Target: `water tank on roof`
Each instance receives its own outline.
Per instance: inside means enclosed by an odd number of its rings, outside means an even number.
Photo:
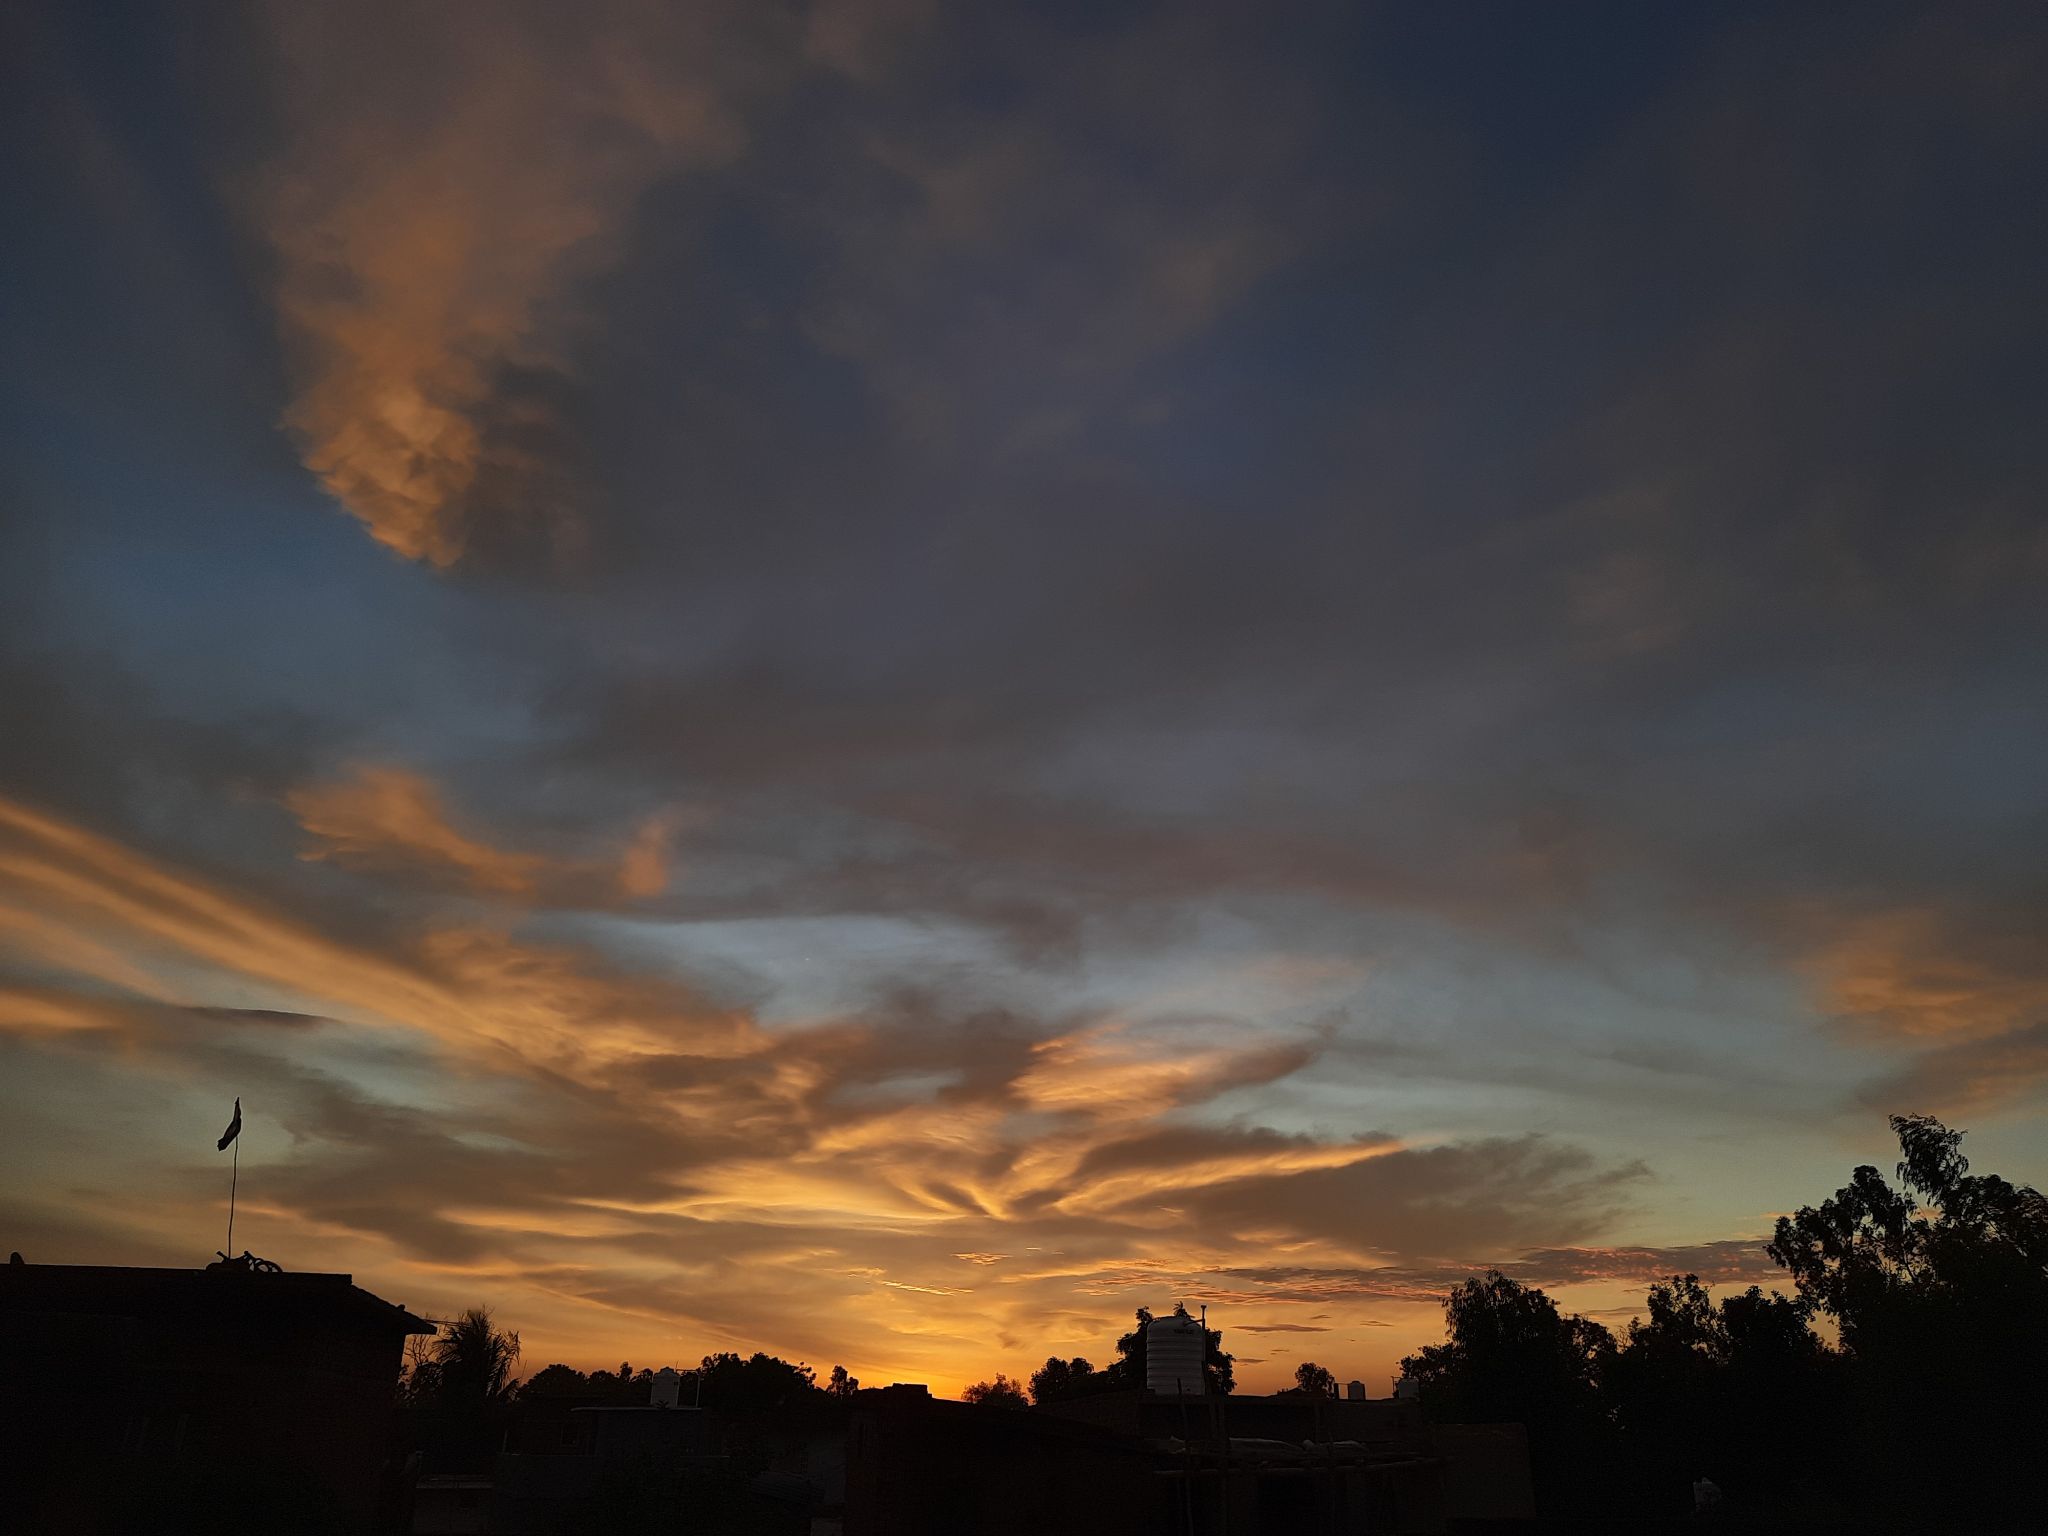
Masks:
[[[1173,1314],[1152,1318],[1145,1330],[1146,1385],[1150,1392],[1169,1395],[1202,1395],[1204,1390],[1205,1332],[1203,1325],[1178,1306]]]
[[[654,1375],[651,1385],[650,1404],[656,1407],[680,1407],[682,1377],[672,1367],[664,1367]]]

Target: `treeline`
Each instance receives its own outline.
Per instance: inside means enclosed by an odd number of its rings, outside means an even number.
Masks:
[[[560,1444],[576,1409],[587,1407],[645,1407],[651,1403],[656,1372],[622,1362],[616,1370],[580,1371],[563,1364],[549,1364],[521,1383],[516,1376],[520,1347],[517,1333],[497,1327],[487,1309],[472,1309],[413,1350],[401,1380],[395,1446],[433,1472],[485,1471],[499,1449],[536,1440]],[[840,1419],[860,1383],[839,1365],[822,1384],[811,1367],[759,1352],[746,1356],[729,1352],[704,1356],[697,1367],[680,1372],[680,1403],[718,1412],[720,1448],[728,1471],[740,1479],[766,1468],[773,1435],[796,1424]],[[614,1491],[624,1512],[649,1492]],[[620,1529],[640,1523],[620,1516]]]
[[[1723,1500],[1707,1517],[1726,1529],[2001,1531],[2040,1528],[2042,1494],[2025,1472],[2042,1445],[2044,1378],[2048,1378],[2048,1197],[1995,1176],[1971,1175],[1956,1132],[1927,1116],[1893,1117],[1902,1153],[1895,1187],[1867,1165],[1831,1198],[1779,1220],[1767,1252],[1790,1276],[1792,1296],[1754,1288],[1716,1300],[1692,1274],[1651,1287],[1647,1312],[1619,1338],[1594,1320],[1562,1313],[1544,1293],[1494,1272],[1468,1281],[1447,1299],[1448,1339],[1402,1361],[1428,1416],[1448,1421],[1517,1421],[1527,1426],[1540,1512],[1554,1519],[1624,1523],[1689,1513],[1696,1481],[1710,1482]]]
[[[563,1364],[549,1364],[521,1383],[515,1375],[520,1352],[518,1333],[497,1328],[488,1309],[472,1309],[412,1350],[400,1383],[401,1406],[456,1415],[500,1412],[523,1406],[645,1406],[651,1401],[655,1372],[623,1361],[615,1372],[601,1369],[586,1373]],[[859,1381],[837,1364],[822,1385],[810,1365],[789,1362],[759,1351],[750,1356],[727,1352],[703,1356],[697,1367],[680,1372],[682,1402],[738,1413],[774,1413],[826,1399],[848,1399],[859,1390]]]
[[[748,1356],[727,1352],[704,1356],[698,1367],[681,1371],[681,1402],[736,1412],[775,1412],[825,1397],[846,1399],[859,1390],[859,1381],[837,1364],[822,1384],[808,1364],[794,1364],[759,1351]],[[611,1403],[645,1406],[651,1399],[654,1371],[644,1368],[636,1373],[624,1362],[615,1373],[600,1369],[586,1374],[560,1364],[548,1365],[519,1387],[520,1402],[567,1400],[581,1404]]]

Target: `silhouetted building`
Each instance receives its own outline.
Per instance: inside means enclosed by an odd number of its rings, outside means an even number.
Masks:
[[[466,1529],[510,1536],[522,1534],[676,1528],[716,1536],[809,1536],[813,1513],[838,1495],[843,1476],[844,1413],[831,1403],[772,1416],[726,1415],[658,1400],[644,1406],[561,1403],[526,1405],[512,1417],[504,1451],[496,1455],[478,1501],[476,1479],[424,1477],[415,1498],[413,1531],[420,1536]],[[462,1524],[477,1501],[484,1509],[482,1524]],[[652,1396],[669,1396],[657,1382]]]
[[[203,1270],[14,1264],[0,1267],[0,1430],[6,1437],[0,1512],[17,1530],[37,1532],[183,1530],[202,1516],[247,1528],[364,1531],[378,1524],[396,1383],[406,1335],[434,1331],[432,1325],[354,1285],[348,1274],[262,1272],[237,1263]]]
[[[1161,1464],[1158,1454],[1135,1434],[1108,1430],[1043,1411],[987,1407],[933,1398],[923,1386],[900,1385],[858,1393],[848,1433],[845,1536],[937,1536],[954,1533],[1006,1536],[1056,1532],[1064,1536],[1139,1536],[1159,1529],[1165,1491],[1155,1476]]]
[[[931,1399],[920,1387],[859,1393],[848,1441],[846,1536],[936,1536],[943,1532],[1019,1533],[1056,1530],[1067,1536],[1202,1536],[1304,1536],[1311,1534],[1429,1536],[1462,1528],[1510,1529],[1533,1514],[1525,1436],[1518,1425],[1430,1426],[1412,1404],[1331,1399],[1319,1394],[1191,1397],[1125,1389],[1026,1410],[990,1408]]]

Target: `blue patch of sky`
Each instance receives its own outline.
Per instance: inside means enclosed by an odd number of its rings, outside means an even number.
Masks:
[[[860,915],[679,922],[664,919],[609,915],[574,920],[561,928],[600,945],[610,955],[754,1001],[758,1020],[770,1028],[814,1022],[886,1005],[888,994],[905,985],[938,991],[946,1007],[966,1010],[1038,992],[1027,971],[986,929],[943,919]]]

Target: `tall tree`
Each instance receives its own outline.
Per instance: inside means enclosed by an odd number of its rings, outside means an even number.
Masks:
[[[584,1398],[591,1395],[590,1379],[583,1373],[563,1364],[554,1363],[545,1367],[526,1380],[519,1389],[518,1395],[521,1402],[572,1398]]]
[[[1585,1512],[1603,1481],[1598,1470],[1609,1429],[1599,1388],[1615,1347],[1609,1330],[1586,1318],[1563,1314],[1544,1292],[1518,1283],[1496,1271],[1468,1279],[1446,1298],[1447,1343],[1425,1348],[1401,1361],[1403,1372],[1418,1384],[1425,1412],[1442,1420],[1470,1422],[1519,1422],[1527,1428],[1540,1513],[1560,1515]]]
[[[2048,1197],[1994,1175],[1973,1175],[1961,1148],[1963,1134],[1926,1115],[1904,1115],[1890,1119],[1901,1150],[1894,1189],[1873,1166],[1859,1166],[1832,1198],[1780,1219],[1768,1251],[1792,1276],[1804,1311],[1834,1321],[1844,1350],[1854,1447],[1862,1458],[1848,1497],[1867,1511],[1953,1528],[1971,1523],[1987,1530],[2029,1520],[2029,1493],[2018,1479],[1995,1470],[2022,1465],[2034,1455],[2040,1381],[2048,1375]],[[1937,1479],[1924,1474],[1929,1465],[1953,1470]]]
[[[406,1379],[405,1394],[413,1404],[461,1412],[480,1412],[507,1404],[514,1393],[520,1348],[518,1333],[497,1328],[487,1308],[471,1308],[459,1318],[446,1324],[415,1358]]]
[[[963,1390],[962,1401],[986,1406],[1009,1408],[1025,1408],[1031,1405],[1024,1386],[999,1371],[993,1379],[976,1383]]]
[[[1051,1356],[1030,1378],[1030,1394],[1035,1405],[1071,1400],[1110,1389],[1114,1384],[1108,1372],[1096,1370],[1087,1358],[1078,1355],[1069,1360]]]
[[[1328,1369],[1312,1361],[1303,1361],[1297,1367],[1295,1373],[1296,1390],[1307,1395],[1323,1397],[1336,1397],[1339,1390],[1336,1375]]]
[[[2029,1186],[2014,1186],[1998,1176],[1973,1176],[1959,1146],[1964,1136],[1929,1116],[1892,1116],[1902,1155],[1896,1171],[1903,1189],[1893,1190],[1873,1166],[1859,1166],[1833,1198],[1778,1220],[1768,1253],[1789,1271],[1808,1309],[1834,1317],[1847,1347],[1859,1349],[1868,1330],[1894,1327],[1932,1299],[1962,1304],[2048,1302],[2048,1198]]]
[[[731,1351],[704,1356],[697,1370],[685,1374],[689,1382],[685,1397],[701,1388],[701,1405],[731,1412],[767,1413],[787,1409],[811,1399],[816,1390],[814,1371],[806,1364],[794,1364],[759,1351],[747,1358]]]
[[[1117,1387],[1142,1387],[1145,1382],[1145,1334],[1153,1316],[1149,1308],[1140,1307],[1135,1310],[1135,1327],[1118,1338],[1115,1345],[1117,1359],[1107,1367],[1106,1372]]]

